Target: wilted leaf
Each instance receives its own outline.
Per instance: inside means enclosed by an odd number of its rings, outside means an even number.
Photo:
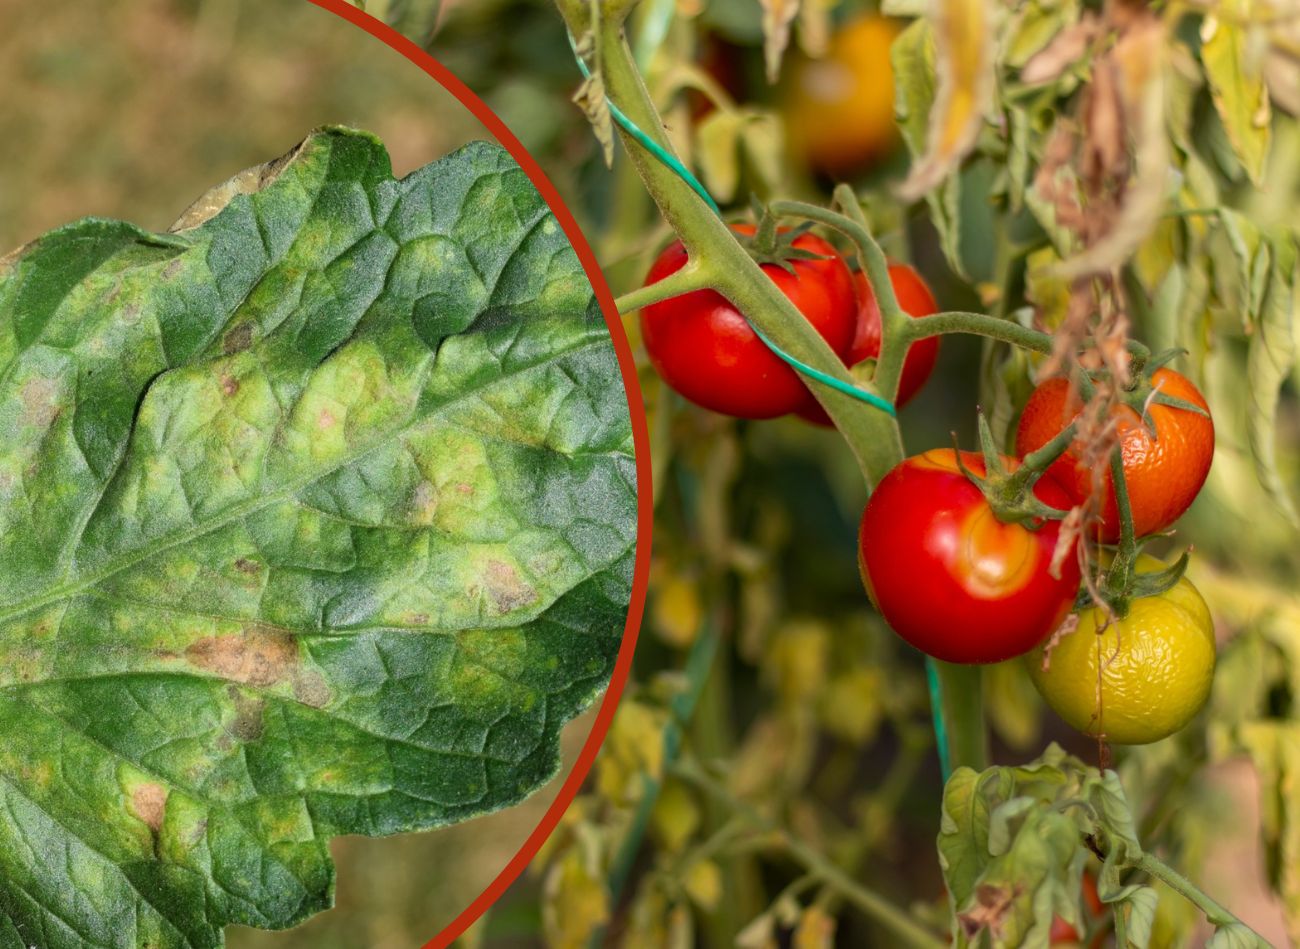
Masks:
[[[582,949],[597,929],[609,920],[610,900],[599,858],[599,844],[588,834],[566,852],[556,865],[549,871],[545,884],[546,898],[543,903],[543,926],[548,946],[552,949]]]
[[[1048,46],[1057,37],[1078,22],[1080,10],[1079,0],[1031,0],[1018,5],[1002,41],[1001,59],[1006,65],[1016,68],[1024,66],[1030,59]]]
[[[1069,68],[1080,63],[1088,50],[1101,31],[1100,21],[1090,14],[1080,21],[1072,24],[1055,35],[1049,43],[1035,53],[1025,64],[1020,74],[1021,82],[1032,85],[1055,81]]]
[[[606,684],[629,598],[635,496],[627,407],[610,341],[576,257],[536,190],[503,150],[480,142],[396,182],[383,146],[365,134],[331,128],[191,210],[180,233],[152,235],[122,222],[90,219],[56,230],[0,262],[0,563],[0,767],[6,775],[0,812],[0,910],[7,944],[58,947],[218,947],[226,923],[285,928],[331,905],[330,837],[390,834],[460,821],[517,802],[557,771],[559,729]]]
[[[736,111],[715,110],[700,122],[697,131],[697,155],[702,178],[710,193],[720,202],[725,204],[735,197],[740,177],[740,134],[745,122],[744,116]]]
[[[1239,24],[1251,16],[1252,0],[1225,0],[1219,5],[1223,16],[1207,15],[1203,21],[1201,57],[1215,105],[1236,155],[1252,180],[1258,184],[1262,181],[1269,146],[1271,110],[1262,60],[1252,55],[1246,29]]]
[[[1300,300],[1297,296],[1297,257],[1294,239],[1287,237],[1270,245],[1274,250],[1267,293],[1260,307],[1260,315],[1249,342],[1246,374],[1249,386],[1247,433],[1252,456],[1260,483],[1270,497],[1293,524],[1300,526],[1300,521],[1288,488],[1278,469],[1275,445],[1277,414],[1281,388],[1296,362],[1296,347],[1293,324],[1300,315]]]
[[[1049,245],[1032,252],[1026,257],[1025,294],[1028,301],[1034,305],[1038,324],[1049,333],[1056,330],[1065,320],[1071,297],[1071,283],[1061,277],[1059,270],[1061,259],[1053,247]]]
[[[1237,923],[1233,923],[1226,926],[1219,928],[1205,944],[1205,949],[1271,949],[1270,944],[1261,938],[1247,926]]]
[[[996,82],[994,59],[996,48],[997,8],[986,0],[932,0],[929,17],[933,30],[937,84],[934,102],[929,114],[924,152],[900,187],[900,194],[912,201],[930,191],[955,169],[972,147],[993,101]]]
[[[917,20],[908,26],[895,40],[891,48],[891,60],[895,81],[895,110],[902,136],[914,158],[923,155],[927,147],[929,118],[935,101],[936,89],[935,53],[932,28],[926,20]],[[961,253],[961,188],[959,175],[947,176],[940,188],[932,190],[925,195],[932,222],[939,232],[942,248],[950,264],[959,275],[967,277]]]
[[[1239,726],[1235,735],[1237,746],[1249,754],[1259,775],[1261,790],[1261,822],[1270,878],[1283,903],[1289,934],[1294,941],[1300,939],[1300,723],[1262,720]]]

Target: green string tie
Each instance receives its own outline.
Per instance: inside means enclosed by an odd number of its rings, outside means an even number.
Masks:
[[[715,214],[721,216],[721,210],[702,183],[680,160],[641,129],[606,96],[606,102],[613,120],[654,157],[678,176],[706,203]],[[843,394],[875,407],[893,417],[897,415],[895,406],[881,397],[836,378],[801,361],[785,352],[746,317],[747,322],[758,337],[772,352],[798,372]],[[590,70],[579,52],[573,36],[569,33],[568,38],[579,69],[584,78],[591,78]]]

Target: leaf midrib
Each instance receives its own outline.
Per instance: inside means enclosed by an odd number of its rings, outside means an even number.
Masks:
[[[429,413],[412,419],[357,451],[344,456],[331,466],[289,484],[278,490],[232,506],[211,521],[174,535],[154,546],[124,557],[77,581],[63,583],[24,599],[0,602],[0,625],[33,611],[76,596],[95,587],[119,573],[175,548],[189,543],[261,510],[288,499],[313,483],[355,462],[413,430],[436,419],[448,408],[474,395],[540,367],[551,364],[568,355],[596,346],[606,345],[608,341],[598,338],[587,338],[578,343],[556,350],[509,373],[500,374],[481,384],[460,391]]]

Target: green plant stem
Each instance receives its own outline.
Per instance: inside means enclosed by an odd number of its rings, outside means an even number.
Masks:
[[[1023,326],[1011,320],[980,313],[960,311],[950,311],[908,319],[902,328],[901,335],[909,344],[931,336],[959,333],[979,335],[1010,343],[1026,350],[1046,354],[1052,353],[1053,340],[1050,335]]]
[[[855,384],[839,358],[735,238],[729,228],[678,175],[640,147],[621,127],[618,132],[647,190],[693,259],[705,261],[714,278],[714,288],[736,306],[753,324],[789,355],[848,384]],[[639,75],[623,34],[623,21],[633,5],[629,0],[602,4],[603,12],[594,37],[607,95],[627,117],[661,147],[672,152],[662,122]],[[901,440],[895,421],[883,412],[863,407],[857,400],[817,385],[814,392],[849,445],[868,483],[874,485],[902,458]],[[585,0],[557,0],[558,7],[574,37],[591,33],[590,6]]]
[[[1145,852],[1136,864],[1137,868],[1166,884],[1200,909],[1211,924],[1220,927],[1234,924],[1245,926],[1237,917],[1185,877],[1151,853]]]
[[[876,892],[860,884],[817,850],[808,846],[750,805],[734,796],[731,791],[692,762],[682,760],[673,772],[724,804],[733,812],[744,815],[762,830],[778,834],[783,851],[808,872],[836,890],[843,898],[891,932],[901,941],[896,944],[916,949],[938,949],[946,945],[904,911]]]
[[[1126,591],[1117,601],[1107,605],[1121,618],[1128,612],[1127,592],[1133,577],[1139,552],[1135,531],[1131,506],[1120,447],[1116,446],[1111,452],[1110,467],[1112,486],[1121,523],[1121,536],[1117,555],[1110,568],[1108,577],[1110,589]]]
[[[948,741],[948,758],[953,768],[967,767],[981,772],[989,766],[988,740],[983,715],[982,682],[982,668],[976,665],[959,665],[932,659],[940,681],[941,709],[945,722]]]
[[[646,306],[674,297],[713,287],[713,279],[710,269],[694,260],[689,262],[681,269],[652,284],[640,287],[625,294],[616,299],[615,304],[620,314],[627,315]]]

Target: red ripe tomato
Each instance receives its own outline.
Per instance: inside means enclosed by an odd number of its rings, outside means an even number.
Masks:
[[[854,339],[845,361],[846,366],[853,367],[865,360],[878,358],[882,340],[881,317],[878,301],[865,272],[854,272],[854,283],[857,295],[858,315]],[[895,404],[901,408],[921,389],[933,371],[939,350],[939,336],[934,336],[916,342],[909,349],[904,363]],[[902,311],[913,317],[925,316],[938,312],[938,306],[927,285],[913,268],[905,264],[891,263],[889,267],[890,280]],[[831,426],[831,420],[815,399],[810,397],[797,414],[806,420],[824,426]]]
[[[694,403],[717,412],[742,418],[767,419],[793,412],[811,397],[799,374],[768,349],[744,317],[731,303],[714,291],[703,289],[644,307],[640,314],[641,335],[653,366],[668,385]],[[762,269],[842,359],[849,350],[855,329],[856,311],[851,271],[831,244],[812,234],[803,234],[794,239],[793,246],[823,256],[818,259],[792,259],[793,274],[777,264],[762,264]],[[688,256],[680,242],[674,242],[660,254],[646,277],[647,286],[684,267]],[[753,225],[732,225],[737,233],[752,234]]]
[[[1154,403],[1147,409],[1155,430],[1154,436],[1133,408],[1121,404],[1111,411],[1118,427],[1123,468],[1137,537],[1167,528],[1190,506],[1208,477],[1214,450],[1214,427],[1211,418],[1186,409]],[[1041,383],[1030,396],[1017,427],[1016,450],[1021,456],[1043,446],[1063,429],[1082,409],[1077,396],[1071,396],[1068,380],[1056,377]],[[1074,445],[1049,468],[1049,473],[1069,491],[1075,504],[1086,500],[1092,486],[1092,471],[1080,462]],[[1173,370],[1161,367],[1152,374],[1152,385],[1161,392],[1202,407],[1208,414],[1208,406],[1201,394],[1187,378]],[[1105,474],[1100,539],[1108,544],[1118,541],[1121,533],[1119,516],[1109,472]]]
[[[999,522],[980,489],[959,470],[953,449],[937,449],[904,460],[884,477],[871,496],[861,520],[859,543],[860,565],[867,591],[886,621],[902,638],[930,656],[953,663],[993,663],[1021,655],[1037,645],[1061,624],[1074,602],[1080,576],[1076,557],[1065,557],[1059,580],[1050,575],[1050,564],[1059,533],[1059,521],[1048,521],[1033,531],[1026,525]],[[1046,475],[1035,484],[1034,493],[1045,504],[1063,510],[1070,508],[1069,496]],[[980,476],[986,469],[981,455],[964,451],[960,458],[968,470]],[[1015,459],[1004,459],[1008,470],[1017,466]]]

